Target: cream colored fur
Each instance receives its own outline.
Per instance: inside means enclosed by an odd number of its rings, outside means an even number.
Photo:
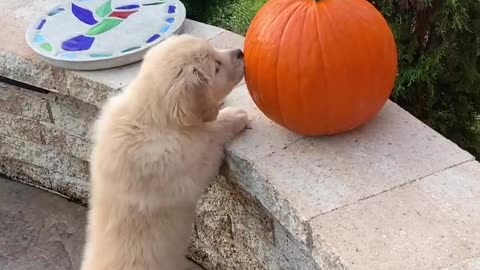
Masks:
[[[207,41],[186,35],[171,37],[150,50],[145,57],[139,75],[126,90],[109,100],[104,107],[96,124],[93,151],[91,158],[91,194],[89,202],[90,209],[88,218],[86,247],[81,270],[186,270],[185,255],[195,216],[195,207],[200,197],[219,170],[224,154],[224,144],[245,128],[248,122],[247,113],[241,109],[229,108],[218,111],[218,105],[243,77],[243,59],[239,50],[223,51],[215,50]]]

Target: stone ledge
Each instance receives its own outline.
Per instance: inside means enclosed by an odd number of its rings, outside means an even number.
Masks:
[[[478,261],[465,261],[480,254],[480,223],[478,208],[480,204],[480,163],[471,161],[436,173],[370,198],[317,217],[311,221],[315,247],[327,243],[334,244],[334,253],[341,258],[348,269],[437,269],[458,263],[465,268],[450,268],[453,269],[478,269]]]
[[[371,123],[353,132],[338,136],[313,139],[296,135],[272,123],[254,106],[243,81],[227,100],[226,104],[246,108],[254,118],[253,127],[227,147],[227,163],[223,175],[211,187],[200,203],[191,255],[208,269],[403,269],[476,269],[480,252],[478,237],[474,228],[480,227],[479,165],[470,155],[426,126],[393,103],[388,102],[381,114]],[[30,126],[45,122],[59,132],[86,139],[88,122],[108,96],[128,84],[138,71],[138,63],[116,69],[92,72],[63,71],[39,61],[23,42],[23,32],[17,30],[26,28],[29,17],[43,5],[44,0],[16,1],[16,10],[10,6],[0,9],[3,25],[0,35],[12,37],[12,42],[0,49],[0,76],[22,82],[54,92],[40,98],[8,92],[11,99],[19,100],[16,107],[1,106],[2,119],[24,119],[0,137],[0,172],[9,171],[21,180],[54,190],[70,197],[86,199],[88,187],[85,152],[47,144],[46,139],[21,131]],[[184,31],[208,39],[219,48],[243,47],[244,37],[207,25],[188,20]],[[1,91],[0,104],[11,104]],[[75,145],[76,140],[66,140],[67,145]],[[452,249],[447,248],[448,240],[452,240]],[[53,134],[51,130],[45,129],[46,134]],[[471,241],[464,240],[468,235]]]

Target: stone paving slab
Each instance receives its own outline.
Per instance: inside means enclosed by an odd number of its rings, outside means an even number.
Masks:
[[[87,208],[45,191],[0,177],[0,269],[5,270],[79,270],[84,246]],[[190,270],[203,270],[199,266],[192,264]]]
[[[302,139],[303,137],[288,130],[278,125],[271,121],[258,109],[249,95],[248,90],[245,84],[240,84],[227,98],[223,106],[237,106],[246,110],[252,119],[251,129],[248,129],[228,146],[228,150],[233,152],[240,157],[247,159],[252,162],[272,154]]]
[[[41,190],[5,179],[0,178],[0,269],[5,270],[74,270],[79,269],[83,250],[86,219],[86,208],[55,195]]]
[[[457,264],[448,269],[465,269],[474,270],[479,269],[478,260],[467,260],[480,255],[480,163],[474,161],[441,171],[404,186],[399,187],[315,218],[312,222],[312,230],[314,234],[314,246],[330,246],[347,269],[360,270],[387,269],[391,270],[416,269],[440,269]]]
[[[477,258],[472,258],[468,259],[461,263],[453,265],[443,269],[441,270],[476,270],[480,269],[480,257],[475,257]]]
[[[452,166],[473,160],[472,156],[419,121],[392,102],[388,103],[375,121],[353,132],[337,136],[321,138],[303,138],[275,125],[259,112],[248,95],[245,86],[240,86],[227,100],[226,105],[236,105],[246,109],[253,115],[255,120],[252,124],[252,129],[248,130],[227,148],[231,153],[231,166],[241,185],[258,199],[273,215],[298,236],[301,241],[308,242],[311,237],[308,221],[316,216],[405,184]],[[247,175],[251,167],[256,171],[258,175]]]
[[[472,156],[441,136],[394,104],[389,102],[377,118],[370,124],[347,134],[322,138],[305,138],[258,160],[249,158],[249,153],[238,153],[255,165],[257,169],[266,175],[276,190],[284,196],[297,211],[297,215],[307,221],[317,216],[393,188],[467,161],[473,160]],[[249,142],[255,139],[247,137],[251,132],[244,139]]]

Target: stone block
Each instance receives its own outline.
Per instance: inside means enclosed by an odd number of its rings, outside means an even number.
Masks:
[[[88,160],[90,145],[89,141],[80,137],[70,133],[65,130],[61,129],[50,123],[41,122],[20,116],[7,113],[0,112],[0,121],[1,125],[0,134],[1,135],[26,141],[40,145],[48,146],[56,150],[73,156],[74,157],[84,160]]]
[[[200,37],[206,39],[211,39],[225,31],[225,30],[217,27],[187,19],[184,24],[183,31],[184,32],[182,33],[189,34]]]
[[[88,162],[84,160],[74,157],[52,147],[53,146],[43,145],[19,139],[0,135],[0,156],[9,159],[13,159],[44,168],[50,171],[59,173],[62,175],[87,180],[88,178]]]
[[[78,75],[88,79],[108,86],[114,89],[119,89],[129,84],[137,75],[140,69],[141,62],[135,63],[120,67],[109,69],[93,71],[75,71]]]
[[[0,124],[1,122],[0,131],[0,135],[7,136],[39,144],[45,144],[44,131],[43,125],[39,121],[24,117],[8,113],[0,112]]]
[[[312,257],[307,253],[300,246],[287,231],[251,198],[229,180],[223,177],[219,177],[204,196],[198,206],[196,223],[193,243],[190,250],[190,256],[207,269],[213,270],[228,269],[250,269],[281,270],[286,269],[303,270],[318,269]]]
[[[395,187],[403,185],[420,178],[473,159],[473,157],[416,119],[396,105],[389,102],[377,118],[369,124],[352,132],[337,136],[318,138],[306,138],[292,144],[272,154],[252,161],[246,158],[239,163],[244,165],[235,170],[242,177],[238,177],[241,186],[254,196],[291,232],[307,245],[311,236],[307,222],[314,217],[378,194]],[[235,154],[235,149],[230,150]]]
[[[299,214],[287,197],[286,197],[276,189],[275,184],[270,178],[275,174],[265,174],[256,167],[255,163],[237,156],[232,153],[228,153],[227,158],[228,169],[225,174],[230,179],[239,185],[243,189],[253,197],[271,214],[294,236],[295,240],[300,242],[307,249],[311,247],[311,231],[308,222]]]
[[[216,48],[223,49],[242,49],[243,51],[244,45],[244,37],[240,35],[228,31],[224,31],[210,39],[210,41]]]
[[[43,136],[45,144],[53,148],[58,151],[65,153],[82,160],[89,160],[89,157],[91,145],[90,141],[77,135],[74,135],[51,124],[43,123],[44,134]]]
[[[314,246],[330,246],[343,261],[348,270],[398,269],[416,269],[420,270],[441,269],[461,262],[465,266],[478,264],[478,261],[464,262],[465,260],[478,256],[480,249],[480,163],[473,161],[441,171],[408,184],[390,190],[371,198],[367,198],[329,213],[323,214],[312,220],[313,241]],[[451,269],[462,269],[463,266]],[[319,256],[323,252],[316,252]]]
[[[99,108],[95,106],[68,96],[58,95],[60,94],[50,93],[47,97],[51,110],[51,113],[54,125],[81,137],[88,139],[93,124],[99,111]]]
[[[474,257],[476,258],[471,258],[464,261],[460,263],[452,265],[446,268],[442,269],[443,270],[476,270],[480,269],[480,257]]]
[[[116,89],[110,87],[106,85],[89,79],[82,76],[75,71],[61,69],[42,62],[33,55],[29,58],[24,58],[14,52],[0,50],[0,76],[24,83],[63,95],[70,96],[98,107],[102,105],[111,94],[115,93]]]
[[[303,137],[288,130],[276,124],[267,118],[258,108],[253,101],[248,92],[246,85],[242,84],[233,90],[226,100],[223,106],[232,106],[241,108],[247,111],[252,121],[250,127],[228,145],[227,150],[232,152],[236,156],[247,159],[252,162],[258,159],[274,153],[301,139]]]
[[[23,116],[29,118],[40,121],[49,122],[50,120],[48,108],[48,103],[45,99],[41,97],[41,94],[37,95],[31,91],[7,84],[0,82],[0,112],[6,112],[11,114]]]
[[[86,179],[82,179],[66,175],[18,159],[4,156],[5,155],[0,155],[0,174],[5,175],[10,178],[18,181],[24,183],[44,189],[55,192],[70,199],[77,200],[83,203],[87,202],[89,188],[89,184]]]
[[[473,160],[472,156],[425,125],[396,105],[389,102],[377,118],[368,125],[349,133],[330,137],[302,139],[275,153],[255,161],[254,167],[266,177],[271,185],[270,190],[276,190],[295,210],[295,216],[306,222],[315,217],[405,184],[452,166]],[[283,209],[278,207],[279,199],[275,197],[267,207],[285,226],[293,226],[288,224],[291,208]],[[308,235],[300,235],[300,239],[308,239]],[[247,190],[253,193],[262,193],[257,190]]]

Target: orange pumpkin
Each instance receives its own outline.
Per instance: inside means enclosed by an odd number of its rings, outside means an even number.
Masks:
[[[374,118],[386,102],[393,88],[397,72],[397,51],[393,35],[387,23],[379,11],[365,0],[270,0],[262,8],[251,23],[246,36],[245,47],[246,80],[250,95],[261,111],[273,121],[293,131],[308,136],[329,135],[351,130]]]

